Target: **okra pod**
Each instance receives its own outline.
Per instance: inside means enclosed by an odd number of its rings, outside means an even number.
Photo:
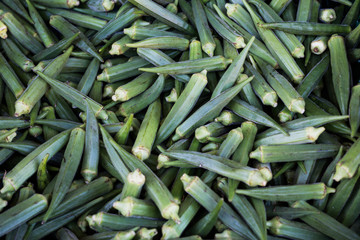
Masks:
[[[229,129],[221,124],[221,123],[216,122],[212,122],[210,123],[200,127],[195,130],[195,138],[201,143],[206,143],[209,141],[226,133]]]
[[[235,21],[248,32],[252,35],[258,38],[259,38],[259,35],[249,14],[240,4],[231,4],[227,3],[226,5],[225,3],[226,13],[229,17]]]
[[[136,48],[142,48],[161,49],[174,49],[182,51],[186,50],[189,46],[189,40],[184,38],[175,37],[169,36],[165,36],[163,37],[158,37],[148,38],[144,40],[137,42],[124,44],[127,46],[125,47]]]
[[[24,91],[24,87],[20,80],[5,58],[0,52],[0,75],[2,79],[5,83],[6,85],[16,98],[19,98],[23,92]]]
[[[88,8],[96,12],[107,12],[113,10],[113,9],[115,6],[116,1],[114,0],[90,0],[86,1],[86,6],[87,4]]]
[[[183,34],[163,30],[154,28],[147,27],[137,26],[134,25],[129,28],[125,28],[124,30],[124,34],[126,34],[130,39],[135,40],[144,40],[148,38],[157,37],[164,37],[166,36],[171,37],[188,38],[188,36]]]
[[[146,180],[144,175],[141,173],[139,169],[134,170],[136,171],[131,172],[127,175],[126,180],[124,187],[122,191],[122,195],[120,199],[124,199],[127,197],[131,197],[138,198],[144,185]]]
[[[67,8],[72,8],[76,6],[79,6],[80,2],[79,0],[53,0],[49,1],[45,0],[34,0],[34,2],[38,3],[44,6],[52,7]]]
[[[352,88],[352,92],[350,100],[349,109],[349,119],[351,130],[351,137],[354,137],[358,131],[360,123],[360,110],[359,112],[360,106],[360,86],[358,85],[357,85]]]
[[[34,67],[34,64],[31,59],[24,55],[14,42],[10,39],[6,39],[6,40],[1,41],[3,49],[10,60],[12,61],[23,70],[23,71],[28,72]]]
[[[115,202],[113,205],[114,208],[120,212],[123,216],[127,217],[136,216],[154,218],[161,218],[161,216],[156,206],[152,203],[148,201],[139,199],[132,197],[127,197],[123,199],[123,200]]]

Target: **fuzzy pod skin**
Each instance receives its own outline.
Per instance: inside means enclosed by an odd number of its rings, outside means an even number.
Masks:
[[[254,151],[250,153],[250,157],[258,160],[263,163],[282,162],[312,160],[333,157],[338,152],[339,146],[334,144],[297,144],[292,146],[285,145],[265,146],[260,146]]]
[[[240,189],[236,190],[236,193],[245,195],[260,199],[272,201],[295,201],[302,200],[319,199],[323,199],[327,194],[335,192],[335,189],[327,187],[324,183],[316,183],[314,184],[297,185],[289,186],[277,186],[264,188],[252,189]]]
[[[352,178],[355,174],[360,164],[360,153],[359,155],[360,147],[360,140],[358,139],[351,147],[338,163],[337,162],[335,174],[333,177],[334,181],[339,181],[346,178]]]
[[[316,214],[312,214],[304,216],[299,219],[303,220],[307,224],[315,229],[331,238],[338,239],[344,239],[349,240],[360,239],[360,236],[353,231],[342,224],[335,219],[312,206],[304,201],[297,201],[290,205],[293,208],[301,208],[307,210],[312,210],[316,212]]]
[[[184,174],[181,178],[186,192],[192,196],[192,197],[209,211],[211,211],[217,204],[220,199],[220,197],[209,187],[198,177],[191,177],[186,174]],[[243,237],[251,239],[257,239],[247,226],[245,222],[238,216],[227,203],[223,203],[223,205],[217,217],[227,226],[234,231],[235,231]]]
[[[196,128],[204,124],[218,115],[225,106],[238,94],[245,85],[251,81],[251,78],[225,91],[215,98],[207,102],[189,117],[179,126],[176,128],[176,132],[175,136],[173,136],[172,140],[175,141],[181,138],[186,137],[190,135],[194,132]]]
[[[42,212],[47,208],[48,204],[46,197],[40,194],[36,194],[24,201],[5,211],[0,214],[0,236],[2,236],[16,228]]]
[[[141,125],[137,136],[134,144],[132,148],[132,153],[138,158],[143,161],[149,158],[152,149],[154,144],[158,128],[160,123],[161,111],[161,103],[159,99],[149,105],[149,106],[144,119]]]
[[[210,154],[193,152],[194,151],[188,151],[175,150],[171,151],[162,153],[171,157],[199,167],[204,168],[217,173],[221,175],[226,176],[233,179],[244,182],[250,186],[265,186],[267,182],[263,177],[258,170],[249,167],[245,167],[235,162],[228,160],[227,158],[215,156]]]

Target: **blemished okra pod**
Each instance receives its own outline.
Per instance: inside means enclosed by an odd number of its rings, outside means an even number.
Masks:
[[[292,146],[283,145],[265,146],[260,146],[254,151],[250,153],[250,158],[254,158],[262,162],[284,162],[297,161],[312,160],[332,157],[335,156],[340,146],[333,144],[297,144]]]
[[[36,194],[24,201],[1,213],[0,216],[1,221],[0,226],[1,231],[0,232],[0,236],[4,236],[7,233],[11,231],[35,216],[47,209],[48,203],[46,197],[40,194]]]
[[[130,114],[134,114],[142,110],[148,106],[157,99],[160,95],[164,87],[165,79],[164,75],[160,74],[153,85],[141,94],[133,98],[132,99],[121,104],[118,111],[120,115],[125,116],[129,116]]]
[[[5,83],[6,85],[14,95],[18,99],[24,91],[24,87],[20,80],[5,58],[0,52],[0,75],[2,79]]]
[[[321,134],[325,131],[325,128],[323,127],[316,128],[312,127],[307,127],[303,129],[293,130],[288,132],[290,136],[285,136],[281,133],[266,137],[257,139],[254,144],[255,147],[258,147],[262,145],[272,145],[291,144],[312,143],[316,141]]]
[[[263,23],[259,25],[260,28],[278,30],[294,34],[315,35],[331,35],[336,33],[341,34],[343,34],[350,33],[351,29],[352,28],[348,25],[340,24],[332,24],[316,23],[294,22],[277,22],[273,23]]]
[[[94,46],[89,40],[77,27],[70,23],[62,17],[58,15],[52,15],[50,18],[50,25],[56,29],[58,31],[65,37],[70,37],[79,32],[79,36],[80,40],[76,41],[75,45],[85,52],[89,53],[92,56],[96,58],[100,61],[102,62],[103,61],[102,57],[98,54]]]
[[[154,144],[158,128],[160,123],[161,109],[161,103],[159,99],[150,104],[141,125],[134,144],[132,148],[132,152],[135,156],[141,160],[145,160],[149,158],[152,149]]]
[[[282,42],[287,48],[294,57],[299,58],[303,58],[304,56],[305,47],[303,45],[296,37],[295,35],[279,31],[275,31],[276,34]],[[255,4],[266,22],[283,22],[282,18],[277,15],[267,4],[261,1],[252,0],[248,2]]]
[[[129,2],[141,9],[149,15],[154,17],[160,21],[182,32],[193,35],[194,34],[194,30],[192,26],[187,23],[179,17],[170,11],[155,2],[148,0],[130,0]]]
[[[86,120],[85,147],[83,159],[82,164],[81,173],[86,183],[90,182],[96,177],[98,173],[99,157],[99,129],[97,121],[94,112],[90,109],[89,102],[87,102],[86,115]]]
[[[179,222],[179,215],[178,217],[179,206],[174,202],[173,197],[170,192],[167,188],[152,171],[152,170],[147,167],[147,165],[129,153],[115,142],[110,140],[113,146],[122,158],[127,166],[132,170],[139,169],[145,176],[146,180],[145,187],[150,197],[158,207],[160,211],[162,216],[166,219],[171,219],[175,221],[175,222]]]
[[[233,99],[227,107],[239,116],[250,121],[276,129],[283,133],[284,135],[288,135],[287,131],[286,131],[268,115],[264,112],[243,101],[238,99]]]
[[[6,40],[1,41],[3,49],[10,60],[12,61],[24,71],[27,72],[31,70],[34,66],[34,64],[31,59],[30,59],[25,55],[24,55],[14,42],[10,39],[6,39]]]
[[[204,10],[204,6],[200,0],[193,0],[191,1],[192,9],[192,14],[196,16],[193,19],[195,23],[196,28],[198,32],[201,43],[201,47],[206,54],[211,57],[214,55],[214,52],[216,45],[210,29],[206,15]]]
[[[307,225],[303,223],[292,221],[287,220],[280,217],[276,217],[266,222],[266,224],[272,234],[293,239],[303,239],[301,240],[310,239],[314,240],[318,239],[320,240],[320,239],[324,240],[329,238],[327,236],[319,232]]]
[[[212,211],[217,204],[220,199],[220,197],[209,187],[198,177],[191,177],[186,174],[184,174],[181,178],[184,185],[185,191],[191,195],[192,197],[209,211]],[[224,202],[218,215],[218,217],[226,226],[235,231],[242,236],[248,238],[252,239],[256,239],[255,235],[249,229],[246,224],[232,209],[228,204]]]
[[[22,45],[24,47],[28,50],[34,54],[44,49],[43,45],[34,37],[33,37],[19,20],[10,12],[7,12],[2,15],[2,20],[6,25],[9,31]]]
[[[349,119],[351,130],[351,137],[354,137],[358,131],[360,123],[360,85],[353,86],[352,91],[349,106]]]
[[[163,49],[174,49],[182,51],[186,50],[189,46],[189,40],[184,38],[168,36],[164,36],[162,37],[158,37],[148,38],[144,40],[137,42],[124,44],[127,46],[125,47],[134,48],[142,48]]]
[[[349,240],[360,239],[360,236],[353,231],[342,224],[330,216],[317,209],[304,201],[297,201],[290,206],[293,208],[301,208],[307,210],[313,210],[317,213],[304,216],[300,218],[302,220],[310,226],[331,238],[340,240],[341,239],[347,239]]]
[[[313,184],[298,185],[288,186],[276,186],[264,188],[250,189],[240,189],[236,190],[236,193],[245,195],[260,199],[272,201],[296,201],[301,200],[320,199],[324,198],[327,194],[334,193],[336,189],[327,187],[324,183],[315,183]]]
[[[176,133],[171,140],[175,141],[181,138],[186,137],[190,135],[194,132],[196,128],[204,124],[218,115],[225,106],[239,93],[244,86],[252,80],[246,80],[239,84],[223,92],[215,98],[209,101],[203,105],[180,125],[176,129]]]
[[[190,151],[178,150],[171,151],[162,153],[171,157],[199,167],[207,169],[211,171],[230,178],[244,182],[250,186],[265,186],[267,181],[263,177],[257,169],[246,167],[243,166],[226,158],[216,156],[209,154]]]
[[[105,68],[102,73],[97,76],[97,81],[102,81],[111,83],[126,79],[127,78],[135,76],[140,75],[141,71],[138,70],[139,68],[148,66],[151,64],[147,61],[140,57],[136,57],[129,59],[129,62],[123,63],[113,66],[109,68]]]
[[[232,61],[221,56],[214,56],[216,57],[211,57],[194,60],[190,60],[181,62],[172,63],[157,67],[149,68],[139,68],[140,71],[150,72],[164,74],[188,74],[195,73],[199,72],[203,70],[212,71],[224,70]]]
[[[211,25],[215,30],[216,32],[230,43],[236,48],[241,48],[245,47],[245,45],[244,38],[239,34],[238,33],[231,30],[227,23],[214,13],[214,11],[208,8],[205,8],[206,15]]]
[[[128,217],[133,216],[137,216],[153,218],[161,218],[159,211],[154,204],[149,201],[139,199],[132,197],[127,197],[123,199],[124,200],[114,202],[113,207],[119,211],[123,216]]]
[[[83,151],[85,138],[85,131],[80,128],[76,128],[71,131],[68,144],[64,155],[64,159],[61,164],[58,176],[57,177],[54,188],[52,192],[52,198],[48,209],[43,219],[43,222],[46,222],[63,200],[70,187],[71,184],[75,176],[77,170],[80,163]]]
[[[48,88],[47,84],[41,77],[37,76],[29,85],[19,99],[16,101],[15,106],[16,112],[15,110],[15,115],[18,116],[29,113],[37,102],[39,101],[46,92]],[[56,77],[60,73],[68,59],[72,51],[73,47],[69,47],[65,53],[61,55],[56,58],[45,68],[43,72],[49,76]]]
[[[275,35],[271,30],[260,27],[264,25],[263,21],[258,17],[250,5],[245,0],[244,2],[245,6],[249,12],[254,22],[259,33],[265,44],[280,66],[286,73],[294,82],[300,82],[304,76],[304,74],[291,55],[286,48]]]
[[[120,29],[127,26],[137,19],[144,15],[144,12],[136,8],[132,8],[130,9],[120,16],[111,20],[101,29],[93,36],[91,40],[94,45],[98,45],[101,41],[108,37]]]
[[[77,90],[71,87],[70,86],[50,77],[41,72],[37,71],[38,75],[44,80],[53,88],[54,88],[56,92],[65,98],[72,101],[74,105],[75,105],[86,112],[86,107],[87,105],[85,104],[86,100],[88,105],[89,104],[96,117],[106,120],[109,117],[103,108],[103,106],[93,100]]]
[[[249,50],[252,45],[254,41],[255,37],[252,37],[240,54],[237,55],[223,75],[216,86],[216,87],[213,92],[211,98],[214,98],[220,94],[220,93],[229,88],[234,84],[240,73],[240,71],[244,64],[246,56],[248,55]]]
[[[338,186],[336,188],[336,193],[332,196],[330,198],[327,204],[326,209],[326,213],[335,218],[339,218],[338,217],[342,211],[346,204],[352,192],[355,188],[356,183],[360,176],[360,171],[359,171],[350,179],[346,179],[342,180]]]
[[[6,177],[3,178],[3,188],[1,189],[1,193],[16,191],[25,181],[35,173],[40,162],[46,154],[49,154],[49,158],[50,158],[63,147],[66,143],[70,133],[70,129],[55,136],[51,139],[41,145],[36,149],[20,161],[12,170],[7,173]]]
[[[5,39],[9,38],[8,37],[7,33],[8,29],[6,25],[0,20],[0,38]]]

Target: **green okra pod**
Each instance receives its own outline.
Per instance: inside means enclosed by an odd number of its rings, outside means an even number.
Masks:
[[[221,93],[220,95],[209,101],[202,106],[195,112],[189,117],[180,125],[176,129],[176,133],[171,140],[177,141],[178,139],[186,137],[190,135],[194,132],[196,128],[204,124],[218,115],[225,106],[238,94],[245,85],[251,81],[251,79],[247,79],[241,83]]]
[[[226,13],[229,17],[235,21],[248,32],[252,35],[258,38],[259,36],[250,15],[249,14],[240,4],[231,4],[227,3],[228,4],[225,4],[226,11],[227,9]]]
[[[30,59],[25,55],[24,55],[14,42],[10,39],[8,39],[1,41],[2,45],[2,46],[5,52],[9,59],[22,69],[23,71],[27,72],[31,70],[34,66],[34,64],[31,59]]]
[[[1,221],[0,222],[0,236],[2,236],[16,228],[42,212],[47,209],[48,203],[46,197],[40,194],[36,194],[24,201],[1,213],[0,216]]]
[[[133,42],[129,36],[125,36],[120,39],[113,43],[112,42],[111,48],[110,52],[109,50],[110,55],[121,55],[123,54],[131,48],[125,45]],[[112,66],[107,66],[110,67]]]
[[[121,104],[118,111],[120,115],[125,116],[129,116],[130,114],[134,114],[142,110],[148,106],[157,99],[160,95],[164,87],[165,79],[164,75],[162,74],[161,73],[153,85],[141,94],[133,98],[132,99]]]
[[[42,191],[43,191],[47,185],[48,185],[50,181],[49,180],[49,173],[47,169],[47,163],[49,158],[49,154],[46,154],[44,158],[41,161],[37,170],[37,185],[41,192]]]
[[[144,175],[143,175],[139,169],[137,169],[134,171],[129,173],[126,178],[127,182],[126,180],[124,187],[122,191],[122,195],[120,199],[124,199],[127,197],[131,197],[138,198],[144,185],[146,180]]]
[[[20,80],[5,58],[0,52],[0,74],[1,78],[9,89],[14,95],[18,99],[24,91],[24,87]]]
[[[149,105],[148,109],[142,122],[134,144],[132,148],[132,152],[135,156],[141,160],[145,160],[149,158],[151,152],[154,144],[158,128],[160,123],[161,109],[161,103],[159,99],[156,99],[153,103]]]
[[[79,0],[53,0],[49,1],[45,0],[34,0],[34,2],[38,3],[44,6],[52,7],[67,8],[72,8],[76,6],[79,6],[80,2]]]
[[[301,217],[300,219],[315,229],[331,238],[338,239],[360,239],[360,236],[353,231],[346,227],[336,220],[330,216],[317,209],[304,201],[297,201],[290,206],[293,208],[301,208],[307,210],[311,210],[316,211],[316,214],[312,214]]]
[[[260,199],[271,201],[295,201],[302,200],[319,199],[323,199],[327,194],[334,193],[336,189],[327,187],[324,183],[316,183],[314,184],[297,185],[289,186],[277,186],[264,188],[252,189],[240,189],[236,190],[236,193],[245,195]]]
[[[228,24],[213,12],[214,11],[208,8],[205,8],[206,15],[211,25],[219,35],[225,39],[237,49],[240,48],[244,48],[245,44],[243,36],[242,36],[236,32],[232,31]]]
[[[127,46],[125,47],[136,48],[142,48],[161,49],[174,49],[182,51],[186,50],[189,46],[189,40],[184,38],[175,37],[169,36],[165,36],[163,37],[158,37],[148,38],[144,40],[137,42],[124,44]]]
[[[329,40],[328,44],[329,46],[331,62],[332,72],[332,81],[334,88],[336,97],[340,110],[343,115],[347,114],[348,110],[348,105],[350,94],[350,69],[346,54],[345,47],[345,43],[344,38],[338,35],[333,35]]]
[[[75,105],[84,111],[86,110],[86,107],[88,103],[93,111],[96,117],[107,120],[108,116],[104,109],[103,110],[103,106],[93,100],[77,90],[71,87],[70,86],[50,77],[41,72],[38,71],[37,74],[51,86],[58,93],[66,99],[71,100],[73,103]],[[87,104],[85,104],[85,103],[87,100]]]
[[[132,197],[127,197],[123,199],[124,200],[114,202],[113,207],[120,212],[123,216],[127,217],[136,216],[146,217],[153,218],[161,218],[160,212],[159,211],[155,205],[149,201],[139,199]]]
[[[339,217],[339,220],[346,226],[351,226],[355,221],[360,214],[360,212],[358,206],[359,201],[360,197],[360,190],[358,189],[356,190],[355,188],[354,192],[348,201],[345,207],[342,211]]]
[[[162,153],[171,157],[199,167],[207,169],[211,171],[230,178],[244,182],[250,186],[265,186],[267,182],[260,173],[259,170],[252,168],[243,166],[226,158],[216,156],[209,154],[190,151],[178,150],[171,151]]]
[[[182,32],[193,35],[194,34],[194,30],[192,26],[187,23],[179,17],[170,11],[155,2],[148,0],[130,0],[130,3],[141,9],[145,12],[151,16],[168,25]]]
[[[130,39],[135,40],[144,40],[148,38],[159,37],[173,37],[186,38],[190,38],[186,35],[174,32],[153,28],[133,25],[129,28],[125,28],[124,30],[124,34],[126,34]]]
[[[358,131],[360,123],[360,110],[359,112],[360,106],[360,86],[358,85],[354,86],[352,89],[352,91],[349,106],[349,119],[351,130],[351,137],[354,137]]]
[[[70,23],[62,17],[58,15],[52,15],[49,22],[51,26],[55,28],[58,31],[65,37],[70,37],[79,32],[79,36],[80,40],[76,41],[75,45],[85,52],[96,58],[100,61],[102,62],[103,61],[102,57],[98,54],[94,46],[84,34],[75,26]]]
[[[196,16],[193,19],[195,23],[196,28],[198,32],[201,43],[201,47],[204,52],[210,57],[214,56],[214,52],[216,45],[211,32],[206,15],[204,9],[204,7],[200,0],[192,0],[191,2],[192,10],[192,14]]]
[[[201,143],[207,143],[207,142],[228,132],[229,129],[221,124],[221,123],[216,122],[212,122],[210,123],[205,125],[197,128],[195,131],[195,138]]]
[[[329,238],[327,236],[319,232],[307,225],[299,222],[291,221],[284,219],[280,217],[276,217],[266,222],[267,227],[273,235],[285,237],[293,239],[314,239],[312,240],[320,239],[324,240]]]
[[[219,200],[220,202],[220,197],[209,187],[198,177],[191,177],[186,174],[184,174],[181,178],[184,185],[185,191],[191,195],[192,197],[209,211],[211,211],[217,204]],[[218,215],[219,218],[226,226],[240,234],[240,236],[252,239],[257,239],[247,226],[245,222],[240,218],[228,204],[224,202]]]
[[[98,59],[94,58],[90,63],[87,68],[78,85],[77,88],[79,91],[85,94],[88,94],[90,91],[95,81],[98,71],[100,63]]]
[[[115,6],[116,1],[112,0],[90,0],[86,1],[86,6],[87,4],[88,8],[96,12],[107,12],[113,10],[113,9]],[[84,2],[83,0],[82,2]]]
[[[339,181],[345,178],[352,178],[355,174],[360,163],[360,157],[359,153],[360,147],[359,149],[360,144],[360,140],[357,140],[351,147],[339,162],[338,163],[337,162],[335,175],[333,177],[335,181]]]

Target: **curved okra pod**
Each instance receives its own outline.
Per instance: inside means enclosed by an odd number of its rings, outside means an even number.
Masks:
[[[246,79],[246,80],[223,92],[215,98],[207,102],[189,117],[179,126],[176,129],[176,133],[171,140],[175,141],[181,138],[186,137],[190,135],[194,132],[196,128],[204,124],[215,117],[219,115],[222,109],[238,94],[245,85],[251,81],[251,79]]]
[[[349,105],[349,119],[351,130],[351,137],[354,137],[358,131],[360,123],[360,85],[357,85],[352,88],[352,92]]]
[[[86,111],[86,105],[87,107],[86,100],[94,112],[95,116],[101,119],[107,120],[108,116],[102,105],[96,102],[84,94],[66,84],[59,81],[48,76],[43,73],[38,71],[37,74],[44,80],[59,94],[66,99],[69,100],[75,105],[81,109],[81,110]]]
[[[118,111],[120,115],[127,117],[131,114],[135,114],[135,113],[139,112],[148,106],[158,98],[162,92],[164,87],[165,79],[164,75],[162,74],[161,73],[153,85],[141,94],[136,97],[132,98],[132,99],[121,104]]]
[[[294,34],[300,34],[316,36],[319,35],[331,35],[336,33],[341,34],[343,34],[350,33],[351,29],[352,28],[348,25],[340,24],[330,24],[318,23],[298,22],[276,22],[272,23],[263,23],[259,24],[259,27],[265,29],[269,29],[278,30]]]
[[[59,172],[57,176],[52,195],[51,201],[48,209],[43,218],[43,222],[46,222],[60,204],[64,199],[66,194],[69,190],[74,178],[80,163],[82,156],[84,146],[85,138],[85,131],[80,128],[76,128],[71,131],[68,145],[67,145],[64,156],[64,159],[61,164]]]
[[[214,56],[214,52],[216,45],[211,32],[206,15],[204,10],[204,6],[200,0],[193,0],[191,1],[192,9],[192,14],[197,16],[193,18],[195,22],[195,25],[197,29],[201,43],[202,48],[205,53],[210,57]]]
[[[184,51],[189,47],[189,40],[184,38],[168,36],[164,36],[162,37],[158,37],[148,38],[144,40],[137,42],[124,44],[127,46],[125,47],[134,48],[141,48],[162,49],[173,49],[177,50]]]
[[[132,148],[132,153],[138,158],[142,161],[148,159],[152,150],[155,140],[158,128],[160,123],[161,109],[161,103],[159,99],[158,99],[151,104],[150,104],[141,125],[137,136],[134,144]]]
[[[171,151],[162,153],[168,156],[185,162],[198,167],[204,168],[235,180],[241,181],[245,183],[250,186],[265,186],[267,182],[258,170],[253,168],[243,166],[238,163],[225,158],[209,154],[190,151],[178,150]]]
[[[1,189],[1,193],[13,192],[19,189],[20,186],[30,177],[36,172],[41,160],[45,157],[46,154],[49,154],[49,159],[62,148],[66,143],[70,134],[70,130],[67,130],[60,133],[41,145],[28,155],[24,158],[10,171],[6,175],[3,179],[3,188]]]
[[[47,209],[48,203],[46,197],[40,194],[36,194],[31,197],[17,204],[11,208],[5,211],[0,214],[0,236],[3,236],[13,230],[42,212]]]
[[[259,199],[271,201],[295,201],[302,200],[319,199],[323,199],[327,194],[335,192],[335,189],[327,187],[324,183],[315,183],[313,184],[298,185],[288,186],[277,186],[264,188],[250,189],[240,189],[236,190],[236,194],[241,194]]]
[[[179,17],[170,11],[153,1],[149,0],[130,0],[129,2],[133,4],[137,7],[141,9],[149,15],[154,17],[160,21],[182,32],[192,35],[194,34],[194,30],[192,26],[187,23]]]

